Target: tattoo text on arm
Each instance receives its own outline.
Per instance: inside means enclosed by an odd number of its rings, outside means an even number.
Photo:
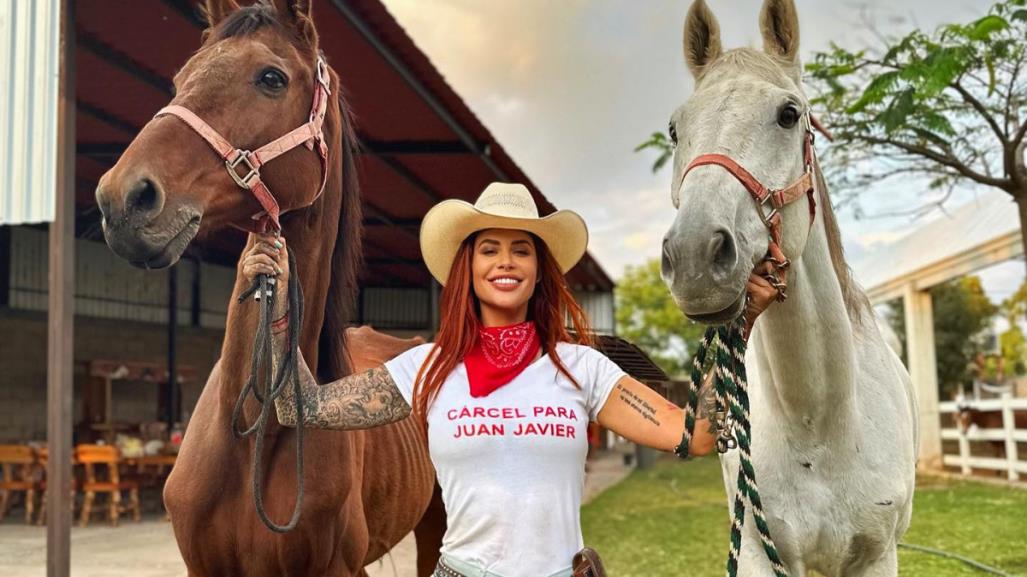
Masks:
[[[660,422],[656,417],[656,409],[650,403],[640,396],[618,383],[617,387],[619,398],[633,410],[637,412],[646,420],[651,422],[657,426],[660,426]]]

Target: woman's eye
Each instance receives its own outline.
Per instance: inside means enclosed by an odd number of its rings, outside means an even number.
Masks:
[[[668,126],[668,133],[672,143],[676,146],[678,142],[678,138],[675,124],[672,120]]]
[[[288,80],[283,72],[274,68],[267,68],[260,73],[257,82],[258,86],[271,91],[279,91],[285,88],[288,84]]]
[[[779,110],[777,121],[780,126],[787,129],[795,126],[798,122],[800,115],[797,107],[793,104],[787,104]]]

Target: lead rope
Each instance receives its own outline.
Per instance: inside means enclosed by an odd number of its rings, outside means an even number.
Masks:
[[[252,487],[257,514],[263,523],[273,532],[284,533],[294,529],[300,518],[304,493],[303,454],[303,429],[304,417],[299,372],[299,339],[303,316],[303,300],[294,256],[291,250],[288,254],[290,271],[288,291],[287,327],[289,344],[278,365],[276,378],[273,369],[272,317],[275,301],[274,294],[275,280],[264,274],[258,275],[253,284],[237,298],[240,303],[252,295],[260,307],[258,326],[254,341],[250,376],[240,393],[232,413],[231,428],[236,439],[255,436],[251,471]],[[262,459],[267,424],[276,400],[290,384],[293,388],[297,417],[296,438],[296,475],[297,489],[294,509],[288,524],[278,525],[269,518],[263,503],[263,474]],[[241,431],[239,426],[245,401],[251,394],[261,406],[257,420],[247,429]]]
[[[694,431],[698,404],[698,392],[703,380],[707,359],[712,351],[717,413],[714,417],[723,424],[717,442],[718,452],[723,453],[735,447],[739,449],[740,464],[737,476],[737,490],[735,495],[726,573],[727,577],[737,577],[739,556],[746,509],[750,509],[765,552],[772,566],[775,577],[789,577],[770,534],[756,480],[751,454],[751,429],[747,378],[744,361],[746,346],[744,335],[744,318],[740,318],[730,325],[708,328],[693,360],[690,376],[688,403],[685,409],[685,429],[682,442],[675,451],[682,458],[688,458],[688,448]]]

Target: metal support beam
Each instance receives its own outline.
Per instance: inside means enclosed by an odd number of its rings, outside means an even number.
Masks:
[[[0,226],[0,308],[8,306],[10,301],[10,292],[11,240],[11,233],[12,227],[8,226]]]
[[[138,127],[132,123],[104,110],[98,106],[79,99],[76,103],[78,108],[83,112],[102,122],[120,130],[133,137],[142,129]],[[122,146],[121,151],[127,148],[127,144]]]
[[[49,487],[47,525],[47,577],[67,577],[70,573],[71,494],[68,490],[71,485],[73,378],[74,281],[75,165],[75,0],[65,0],[60,3],[61,15],[60,70],[57,122],[58,129],[57,140],[55,219],[49,230],[49,269],[47,375],[47,428],[48,450],[47,478]]]
[[[918,401],[919,439],[918,467],[931,470],[942,468],[941,435],[938,386],[934,336],[932,298],[930,292],[918,290],[913,285],[908,284],[903,298],[906,330],[907,364]]]
[[[178,420],[177,411],[178,385],[177,380],[177,349],[178,275],[178,263],[168,269],[168,283],[167,356],[167,412],[166,416],[168,428],[170,432]]]
[[[366,218],[363,221],[363,227],[385,226],[404,229],[414,232],[419,231],[422,222],[421,219],[385,219],[376,217]]]
[[[466,145],[460,141],[442,140],[414,140],[392,141],[380,141],[361,138],[360,152],[364,154],[381,155],[455,155],[480,154],[486,145],[478,143],[476,149],[469,151]]]
[[[77,34],[77,41],[79,45],[102,60],[121,70],[136,79],[169,96],[173,95],[173,83],[169,80],[147,68],[127,54],[123,53],[104,43],[99,39],[84,31],[79,30]]]
[[[433,203],[441,202],[444,198],[436,192],[426,183],[406,166],[394,158],[387,156],[381,156],[377,158],[387,166],[405,182],[426,196]]]
[[[453,132],[471,153],[476,153],[499,180],[510,181],[509,175],[499,167],[490,156],[490,148],[487,144],[479,150],[480,145],[475,139],[453,116],[398,56],[381,39],[353,7],[343,0],[331,0],[333,4],[364,38]]]

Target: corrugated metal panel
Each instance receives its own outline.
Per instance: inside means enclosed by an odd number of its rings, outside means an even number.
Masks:
[[[135,268],[113,254],[104,243],[78,239],[76,243],[76,268],[75,307],[77,315],[155,323],[167,323],[168,275],[163,273]],[[11,270],[9,304],[14,309],[43,311],[47,310],[48,267],[47,232],[23,227],[14,227],[11,236]],[[209,328],[223,328],[235,277],[235,269],[201,263],[200,268],[200,325]],[[178,264],[177,317],[179,326],[191,323],[192,288],[197,270],[196,263],[184,261]]]
[[[611,334],[615,333],[614,312],[614,297],[612,292],[580,291],[574,293],[575,298],[588,316],[594,330],[603,333]]]
[[[58,101],[60,12],[58,0],[0,0],[0,225],[52,221],[54,216],[56,165],[57,106]]]
[[[409,288],[391,288],[369,287],[362,291],[362,323],[383,329],[419,329],[426,328],[431,324],[430,305],[430,295],[427,289]]]

